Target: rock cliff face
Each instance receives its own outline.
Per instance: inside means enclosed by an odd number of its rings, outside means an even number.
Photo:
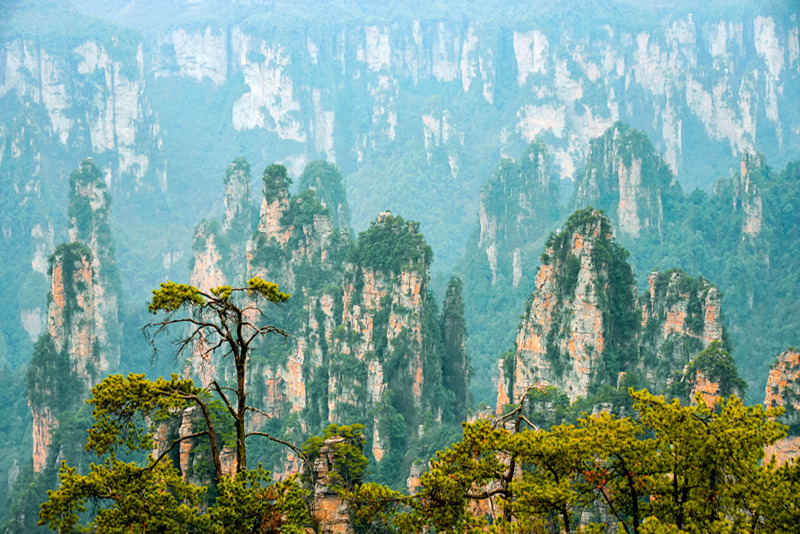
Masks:
[[[87,158],[70,177],[71,189],[68,216],[70,242],[59,245],[48,259],[48,274],[50,281],[46,327],[37,342],[28,372],[28,397],[33,419],[33,447],[34,469],[37,473],[45,467],[53,429],[59,424],[59,417],[64,411],[74,409],[99,379],[118,368],[120,359],[121,333],[118,317],[119,280],[115,261],[109,214],[110,197],[99,169]]]
[[[46,332],[41,335],[37,343],[28,373],[28,397],[33,419],[33,449],[34,471],[39,472],[44,468],[53,431],[59,423],[58,416],[65,410],[73,409],[82,396],[96,380],[98,375],[97,363],[101,363],[94,313],[94,277],[91,251],[79,243],[61,244],[50,258],[51,289],[48,298],[49,303]]]
[[[733,211],[741,211],[741,234],[751,242],[761,233],[763,222],[763,202],[760,189],[763,183],[762,169],[765,165],[763,155],[757,154],[748,151],[742,154],[740,165],[742,171],[733,177],[732,183],[733,203]]]
[[[166,186],[166,164],[163,158],[160,129],[145,92],[146,86],[143,45],[139,44],[126,54],[117,46],[100,42],[89,37],[85,41],[67,52],[52,49],[32,40],[16,39],[4,42],[2,67],[4,75],[0,84],[0,96],[13,95],[19,100],[46,112],[47,129],[52,137],[62,148],[86,150],[102,160],[103,174],[116,186],[129,192],[144,187],[164,190]],[[68,60],[63,53],[74,54],[74,60]]]
[[[95,166],[90,158],[83,161],[70,177],[70,199],[68,211],[68,232],[70,241],[84,243],[92,252],[92,272],[94,277],[93,292],[93,311],[97,342],[99,346],[98,361],[95,363],[98,377],[119,366],[120,359],[121,333],[118,316],[120,280],[114,256],[114,244],[111,232],[110,207],[110,197],[100,169]]]
[[[776,327],[793,320],[779,311],[795,300],[791,282],[779,282],[790,267],[797,224],[790,214],[796,211],[792,184],[796,181],[792,164],[782,174],[770,169],[762,154],[744,151],[730,178],[721,178],[714,185],[712,194],[697,190],[687,193],[675,182],[666,164],[641,133],[616,125],[593,144],[590,159],[581,171],[572,200],[573,207],[584,207],[590,203],[608,213],[621,241],[631,252],[631,262],[637,272],[648,272],[655,265],[677,265],[688,272],[700,273],[713,279],[726,296],[732,344],[737,347],[737,358],[748,381],[763,387],[766,377],[755,365],[763,358],[765,346],[776,352],[793,341],[789,332],[793,327]],[[628,171],[608,174],[601,169],[625,168],[640,160],[642,165],[641,180],[626,193],[626,187],[620,182],[622,175],[631,176]],[[722,339],[717,325],[705,333],[698,330],[692,335],[707,344],[714,338]],[[632,200],[638,207],[626,214],[622,207],[631,205]],[[701,308],[713,312],[711,303],[699,302]],[[790,289],[772,291],[772,283]],[[730,269],[731,261],[742,262],[736,269]],[[719,296],[716,290],[709,293],[714,299]],[[754,403],[761,399],[749,398]]]
[[[721,300],[717,288],[701,277],[693,278],[678,269],[674,269],[661,273],[653,271],[648,278],[649,291],[642,294],[639,299],[642,311],[641,368],[649,384],[660,391],[669,385],[675,371],[683,369],[699,352],[707,348],[712,341],[725,339],[721,317]]]
[[[631,268],[625,261],[625,251],[611,240],[610,221],[596,210],[583,210],[572,214],[564,230],[548,240],[528,308],[523,316],[516,343],[516,354],[506,356],[500,364],[504,382],[498,402],[498,408],[521,397],[530,386],[557,386],[574,399],[605,383],[616,384],[618,374],[637,361],[636,338],[639,328],[635,285]]]
[[[237,158],[228,167],[224,181],[225,191],[224,195],[225,211],[222,227],[229,245],[231,258],[246,258],[246,244],[252,233],[252,209],[250,164],[243,158]],[[227,264],[228,275],[231,280],[244,280],[246,273],[246,264],[240,261]]]
[[[617,122],[601,136],[591,140],[585,166],[576,178],[577,184],[571,201],[573,209],[593,205],[604,206],[613,220],[618,234],[637,238],[643,233],[663,238],[662,228],[664,221],[663,207],[665,195],[669,195],[674,182],[674,177],[662,156],[655,152],[647,136],[640,131],[632,130]]]
[[[800,456],[800,437],[797,424],[800,407],[800,351],[790,348],[778,356],[770,369],[764,402],[765,407],[783,407],[784,413],[779,420],[789,426],[789,435],[765,450],[767,460],[774,454],[779,465],[784,464],[789,460]]]
[[[514,289],[518,288],[524,276],[523,267],[529,265],[534,254],[529,242],[529,235],[543,235],[558,212],[558,185],[551,173],[547,148],[544,143],[539,142],[530,145],[517,162],[505,158],[492,178],[483,186],[480,197],[478,248],[484,252],[491,274],[491,285],[497,285],[499,274],[506,286],[509,281]]]
[[[469,358],[467,352],[467,329],[464,317],[464,305],[461,293],[462,284],[459,279],[453,278],[448,285],[443,308],[442,330],[446,354],[446,363],[443,367],[443,378],[445,387],[454,393],[456,417],[460,420],[466,420],[468,411],[471,406]]]
[[[349,515],[347,503],[343,500],[337,487],[335,471],[336,455],[335,446],[346,442],[344,437],[336,436],[325,440],[320,448],[318,456],[314,461],[313,465],[315,477],[313,488],[313,509],[314,518],[320,525],[322,534],[345,534],[353,532],[352,526]]]
[[[288,192],[290,180],[283,165],[270,165],[264,172],[259,225],[247,243],[247,257],[238,256],[236,238],[213,220],[201,222],[196,234],[193,284],[205,288],[237,282],[224,273],[244,268],[248,277],[257,276],[275,282],[292,296],[286,304],[266,311],[268,320],[293,334],[288,342],[264,339],[254,353],[249,379],[256,405],[272,418],[269,422],[260,416],[251,422],[255,426],[281,424],[275,431],[292,433],[295,441],[330,424],[364,424],[371,455],[378,463],[391,453],[400,463],[414,460],[404,458],[407,444],[422,438],[426,428],[453,423],[466,415],[468,400],[467,358],[459,281],[453,280],[442,316],[427,291],[431,252],[416,224],[384,212],[353,244],[349,228],[336,227],[334,220],[346,222],[347,206],[338,169],[321,162],[309,166],[299,180],[306,188],[294,196]],[[225,381],[227,362],[212,358],[201,361],[196,352],[186,369],[206,383],[212,378]],[[452,391],[457,404],[444,405],[443,391]],[[277,465],[278,476],[297,469],[297,465]]]
[[[499,412],[505,405],[518,399],[532,386],[556,386],[567,394],[571,400],[593,394],[604,383],[616,388],[627,374],[639,375],[641,383],[654,391],[667,391],[687,401],[699,390],[712,406],[718,396],[743,393],[743,385],[735,370],[735,364],[726,350],[727,338],[722,326],[720,297],[717,288],[702,278],[692,278],[677,269],[651,273],[648,280],[650,290],[637,298],[632,269],[626,262],[627,252],[611,240],[610,220],[595,209],[576,211],[567,222],[564,230],[549,239],[517,337],[515,353],[505,355],[500,363],[501,379],[497,403]]]

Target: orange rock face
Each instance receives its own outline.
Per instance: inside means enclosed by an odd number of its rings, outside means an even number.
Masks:
[[[660,392],[671,383],[673,372],[682,370],[695,357],[715,340],[723,340],[723,326],[721,320],[721,300],[717,288],[702,278],[693,278],[676,269],[661,273],[654,271],[648,276],[649,292],[640,301],[643,319],[642,324],[643,331],[650,333],[642,338],[642,351],[647,355],[640,369],[649,379],[651,388]],[[705,384],[702,389],[710,390],[710,384]]]
[[[789,394],[800,389],[800,351],[787,350],[778,357],[771,367],[769,372],[764,403],[766,407],[784,407],[785,410],[790,409],[794,411],[800,410],[800,401],[793,395]]]
[[[605,344],[603,329],[603,312],[597,304],[594,286],[597,276],[593,257],[594,241],[601,233],[599,218],[596,223],[591,223],[573,233],[567,240],[569,247],[568,256],[580,262],[573,294],[561,295],[559,284],[563,284],[566,266],[555,259],[557,254],[551,247],[545,251],[551,259],[549,264],[542,265],[537,273],[531,306],[524,317],[516,340],[517,350],[516,355],[513,397],[505,384],[499,387],[498,407],[521,397],[530,386],[536,385],[543,386],[554,385],[566,392],[571,399],[586,395],[591,381],[600,363]],[[555,338],[554,348],[561,354],[563,372],[556,368],[548,351],[547,338]]]
[[[39,410],[34,410],[29,401],[33,418],[33,451],[32,455],[34,472],[39,473],[44,469],[47,458],[48,449],[52,439],[52,433],[58,425],[58,421],[54,418],[50,409],[46,408]]]
[[[690,277],[678,269],[648,276],[650,291],[637,299],[635,284],[631,275],[628,288],[610,287],[608,275],[611,263],[597,264],[596,247],[616,246],[609,235],[610,222],[598,212],[577,211],[567,223],[567,229],[551,239],[535,278],[533,294],[517,335],[514,365],[505,365],[515,370],[512,377],[503,377],[498,387],[497,409],[521,397],[530,386],[556,386],[573,400],[587,395],[591,383],[599,377],[611,386],[622,387],[617,375],[629,369],[615,368],[612,377],[604,357],[610,346],[605,332],[615,332],[621,325],[609,312],[609,296],[613,290],[618,300],[615,309],[628,309],[629,321],[641,310],[641,320],[622,342],[616,335],[615,354],[635,354],[629,361],[648,382],[647,386],[656,391],[664,391],[675,371],[680,371],[714,340],[723,339],[720,296],[716,288],[704,279]],[[635,218],[636,209],[628,210],[627,228],[631,232],[644,231],[652,221]],[[716,399],[715,384],[703,379],[698,386],[710,402]],[[623,272],[630,265],[619,263],[613,268]],[[631,170],[619,169],[620,177]],[[636,199],[632,197],[625,202],[632,203]]]
[[[770,408],[784,407],[784,413],[780,420],[785,424],[790,425],[798,422],[798,412],[800,412],[800,370],[800,351],[793,349],[789,349],[780,354],[770,369],[766,390],[764,405]],[[774,455],[778,464],[781,465],[792,459],[800,457],[800,436],[790,435],[785,438],[766,448],[765,455],[767,461]]]
[[[93,287],[95,280],[91,261],[87,255],[86,249],[71,245],[55,255],[52,263],[50,299],[47,316],[47,332],[53,340],[54,349],[58,352],[65,351],[69,359],[72,369],[83,382],[87,392],[91,389],[102,372],[108,368],[108,362],[93,350],[98,340]],[[31,407],[33,422],[33,455],[35,473],[45,466],[53,429],[59,425],[53,411],[46,404],[37,408]]]
[[[332,471],[334,463],[334,453],[333,446],[344,441],[342,437],[333,437],[325,441],[320,449],[318,458],[314,461],[314,469],[316,473],[316,482],[314,486],[313,515],[320,525],[324,534],[346,534],[352,532],[348,511],[347,503],[340,497],[339,493],[333,486]]]
[[[710,407],[714,406],[720,397],[719,391],[720,387],[719,383],[708,379],[698,368],[690,395],[690,399],[693,404],[697,393],[700,393],[705,404]]]
[[[781,466],[792,460],[800,457],[800,436],[792,436],[778,440],[775,444],[765,447],[765,462],[769,462],[774,456],[777,466]]]

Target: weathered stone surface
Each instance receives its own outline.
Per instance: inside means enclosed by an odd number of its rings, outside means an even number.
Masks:
[[[692,387],[690,393],[690,398],[693,404],[694,404],[698,392],[701,396],[703,401],[707,406],[712,407],[716,405],[717,401],[720,397],[720,384],[715,380],[706,376],[702,370],[698,369],[692,381]]]
[[[663,197],[673,184],[673,174],[663,157],[655,151],[646,136],[641,132],[630,129],[620,123],[616,123],[601,136],[590,140],[585,174],[576,177],[576,186],[571,203],[573,209],[589,206],[606,206],[606,199],[612,199],[607,211],[614,222],[618,234],[635,238],[643,234],[652,234],[661,237],[663,222]]]
[[[92,307],[83,309],[92,313],[98,349],[95,365],[99,376],[119,367],[121,346],[121,329],[118,316],[119,302],[119,276],[114,255],[114,243],[111,231],[110,209],[111,199],[99,168],[95,166],[90,157],[81,162],[78,169],[70,175],[70,202],[68,210],[68,233],[71,241],[85,244],[91,252],[92,280],[91,289]]]
[[[788,460],[800,457],[800,438],[797,434],[796,426],[799,420],[798,413],[800,413],[800,351],[790,348],[778,356],[770,369],[766,390],[764,405],[771,408],[784,407],[784,414],[780,417],[780,421],[790,426],[789,436],[764,449],[767,461],[774,454],[779,465],[785,464]]]
[[[315,478],[313,490],[313,513],[315,520],[319,522],[323,534],[345,534],[353,532],[349,517],[347,503],[341,498],[331,475],[334,464],[334,446],[345,441],[342,437],[335,436],[326,440],[320,448],[319,455],[314,462],[314,472]]]
[[[692,278],[682,271],[674,269],[661,273],[654,271],[648,277],[649,290],[640,296],[643,332],[640,343],[642,358],[640,369],[653,389],[660,391],[670,385],[673,372],[682,370],[690,361],[715,340],[723,340],[723,327],[721,319],[721,303],[719,293],[715,286],[701,277]]]
[[[58,247],[52,258],[50,266],[51,286],[47,317],[46,334],[53,343],[47,360],[65,357],[69,363],[70,367],[87,392],[98,379],[98,367],[103,363],[96,351],[97,343],[93,286],[94,280],[90,251],[79,244],[64,245]],[[59,424],[57,414],[70,399],[57,398],[57,393],[50,388],[39,385],[40,381],[47,383],[60,380],[69,381],[70,377],[38,376],[42,373],[53,373],[56,367],[48,360],[46,368],[34,372],[37,378],[29,395],[29,403],[33,420],[33,455],[35,472],[39,472],[45,465],[53,431]],[[37,397],[37,403],[31,402],[33,396]]]
[[[513,389],[509,387],[509,376],[504,377],[507,383],[501,388],[502,398],[498,398],[498,407],[507,403],[506,398],[513,391],[512,401],[521,397],[530,386],[544,387],[553,385],[562,389],[573,399],[587,394],[590,383],[599,375],[603,365],[602,357],[605,349],[604,310],[598,303],[597,284],[604,284],[600,277],[607,274],[609,266],[596,261],[594,251],[599,239],[610,239],[610,226],[607,219],[596,211],[591,213],[587,221],[559,235],[558,245],[564,249],[554,250],[555,242],[549,243],[544,256],[549,258],[537,273],[530,307],[523,317],[517,338],[513,382]],[[628,290],[636,291],[632,285]]]
[[[760,183],[761,179],[760,170],[765,164],[762,156],[746,151],[742,156],[740,165],[741,169],[740,174],[734,175],[733,182],[733,209],[742,211],[743,215],[741,229],[742,235],[751,240],[758,236],[761,231],[763,220],[763,203],[760,191]]]
[[[32,412],[33,424],[33,450],[32,455],[34,472],[39,474],[44,468],[46,463],[48,450],[52,439],[52,433],[58,425],[57,421],[49,408],[36,409],[28,402]]]
[[[627,256],[611,239],[609,220],[598,212],[587,210],[576,211],[567,223],[567,229],[551,239],[542,257],[543,262],[536,275],[534,290],[517,336],[515,354],[505,356],[500,362],[501,380],[498,386],[497,410],[517,400],[532,386],[557,386],[572,399],[589,394],[592,385],[607,384],[615,388],[624,387],[627,374],[634,373],[642,377],[646,386],[654,391],[664,391],[685,382],[688,388],[684,393],[692,398],[699,390],[709,402],[721,395],[720,385],[698,368],[686,377],[688,366],[699,354],[713,343],[724,339],[719,291],[702,277],[693,278],[676,269],[661,273],[653,271],[648,278],[649,290],[637,298],[632,270],[625,260]],[[727,353],[718,357],[730,358]]]

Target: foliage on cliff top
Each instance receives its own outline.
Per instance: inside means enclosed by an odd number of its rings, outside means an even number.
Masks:
[[[524,237],[525,230],[531,230],[528,226],[532,224],[539,231],[558,215],[559,182],[550,171],[548,148],[544,141],[538,138],[530,144],[516,161],[511,159],[503,158],[494,174],[481,187],[481,201],[488,214],[498,216],[507,226],[505,236],[515,242]]]
[[[248,189],[250,186],[249,179],[251,170],[251,166],[245,157],[238,157],[231,162],[227,168],[223,184],[228,185],[234,175],[242,173],[248,179],[246,182]]]
[[[110,226],[109,211],[111,200],[102,172],[90,159],[84,159],[75,171],[71,173],[69,180],[70,194],[67,214],[71,226],[77,229],[77,241],[90,242],[92,237],[96,237],[98,244],[113,251],[113,247]],[[102,197],[103,201],[96,212],[92,204],[95,199],[85,193],[92,194],[93,190],[97,190]]]
[[[306,441],[302,450],[313,464],[320,455],[321,450],[327,441],[333,461],[329,475],[332,487],[337,490],[352,489],[363,481],[368,464],[367,458],[363,455],[363,450],[366,440],[363,435],[364,426],[360,424],[344,425],[330,424],[326,429],[322,437],[313,436]],[[307,471],[306,476],[311,475]]]
[[[690,276],[680,268],[674,268],[657,274],[654,287],[656,309],[649,310],[648,324],[665,321],[666,315],[666,310],[674,305],[681,299],[687,299],[685,324],[692,334],[702,334],[705,322],[704,303],[711,288],[715,286],[701,276],[695,277]],[[650,301],[649,294],[645,293],[642,297],[642,302],[646,303]],[[727,343],[727,336],[723,335],[723,343]]]
[[[405,221],[401,216],[393,216],[388,212],[381,215],[377,220],[372,222],[368,230],[360,233],[357,243],[351,253],[350,262],[378,272],[398,274],[405,269],[418,272],[426,272],[433,258],[433,251],[426,243],[424,237],[419,230],[419,223],[412,221]]]
[[[269,204],[277,199],[288,195],[288,188],[292,183],[292,179],[288,174],[285,166],[278,164],[271,164],[265,170],[263,174],[264,196]]]
[[[701,372],[706,379],[719,384],[719,394],[723,396],[736,395],[743,397],[747,388],[747,383],[739,376],[737,366],[733,358],[723,347],[721,341],[715,339],[689,364],[684,375],[687,381],[694,381],[697,371]]]
[[[324,160],[316,160],[307,164],[297,181],[299,190],[313,189],[321,203],[328,209],[332,220],[337,228],[350,229],[350,211],[343,179],[340,171],[335,165]]]
[[[598,237],[610,235],[611,231],[611,224],[609,219],[604,215],[603,210],[592,208],[594,207],[590,206],[586,208],[577,210],[573,212],[564,224],[564,228],[557,233],[551,233],[545,243],[545,247],[553,250],[556,255],[568,250],[570,237],[577,233],[592,235],[597,231]],[[591,226],[597,226],[594,231],[589,230]]]
[[[48,258],[48,276],[52,276],[52,271],[56,262],[62,262],[62,269],[69,264],[73,265],[77,262],[82,261],[91,262],[93,255],[92,251],[84,244],[78,241],[70,243],[62,243],[58,245],[53,253]]]

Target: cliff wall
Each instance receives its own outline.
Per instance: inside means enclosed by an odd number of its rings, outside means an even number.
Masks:
[[[648,279],[649,290],[638,297],[631,267],[626,261],[628,253],[611,239],[611,220],[592,208],[576,211],[567,222],[564,230],[549,239],[536,278],[536,282],[518,332],[515,352],[504,355],[499,364],[501,376],[497,400],[498,414],[508,404],[520,399],[530,387],[556,386],[573,400],[594,395],[604,384],[618,390],[628,379],[653,391],[666,392],[689,403],[699,391],[710,406],[721,396],[744,394],[745,385],[737,374],[721,319],[721,302],[717,288],[701,277],[693,278],[678,269],[651,273]]]
[[[264,413],[253,418],[251,425],[292,436],[293,441],[302,441],[308,433],[321,431],[329,424],[364,424],[371,457],[378,463],[393,454],[393,465],[411,463],[414,458],[405,458],[409,444],[421,440],[427,429],[437,431],[441,424],[454,424],[466,415],[469,400],[463,307],[458,280],[453,280],[442,315],[427,290],[431,252],[416,224],[384,212],[352,243],[349,229],[335,226],[334,219],[346,222],[347,206],[338,169],[321,162],[311,166],[300,182],[309,188],[290,195],[287,168],[272,164],[265,169],[258,227],[246,243],[247,257],[238,256],[236,237],[213,220],[201,222],[196,231],[193,284],[203,289],[234,282],[221,267],[230,266],[228,273],[245,266],[248,278],[255,275],[274,282],[292,295],[286,304],[263,310],[265,316],[253,320],[270,322],[292,333],[290,340],[262,339],[253,354],[249,379],[253,401]],[[185,369],[205,383],[213,378],[223,382],[229,377],[228,362],[216,356],[202,357],[211,340],[202,340]],[[297,459],[274,466],[279,477],[297,470]],[[445,391],[452,391],[457,404],[444,404]]]
[[[0,167],[9,217],[2,222],[4,245],[13,248],[11,273],[0,275],[5,295],[15,280],[31,274],[37,238],[31,232],[60,220],[54,204],[31,202],[32,198],[65,198],[67,185],[58,179],[74,166],[74,160],[91,154],[110,191],[123,200],[114,216],[129,224],[120,224],[120,238],[131,244],[120,251],[121,281],[125,294],[145,298],[152,284],[133,274],[143,270],[174,279],[185,279],[186,227],[196,223],[196,213],[217,210],[212,197],[195,194],[214,186],[214,174],[202,170],[218,168],[235,152],[256,162],[279,161],[296,177],[308,161],[320,157],[337,164],[347,173],[354,227],[364,230],[383,208],[421,221],[443,272],[455,263],[472,230],[464,223],[479,206],[479,189],[501,155],[516,159],[523,147],[539,136],[550,146],[552,174],[575,178],[591,152],[588,142],[620,119],[644,130],[665,155],[665,166],[687,184],[704,186],[731,167],[742,151],[756,148],[781,165],[800,148],[800,129],[794,114],[800,69],[797,16],[789,8],[777,11],[719,10],[658,16],[652,6],[637,6],[643,17],[619,17],[602,8],[582,16],[532,12],[528,6],[505,6],[511,25],[499,26],[491,13],[468,5],[451,7],[460,17],[382,13],[367,24],[347,6],[275,9],[258,2],[220,11],[212,2],[200,1],[168,18],[143,6],[148,16],[105,24],[97,12],[81,14],[86,5],[42,11],[36,2],[9,13],[11,23],[0,44]],[[656,197],[633,192],[640,176],[647,183],[646,161],[613,168],[623,189],[622,229],[632,234],[659,227]],[[28,306],[22,296],[3,320],[37,335],[45,305]],[[498,270],[510,261],[512,286],[524,286],[528,274],[524,248],[515,256],[516,244],[506,257],[497,249]],[[282,30],[308,18],[330,21],[296,33]],[[29,346],[11,346],[10,354],[27,352]]]
[[[34,472],[40,472],[45,467],[53,431],[59,424],[59,417],[64,411],[74,409],[98,378],[97,364],[101,363],[94,312],[94,277],[91,251],[79,243],[60,245],[50,259],[50,270],[51,288],[48,298],[49,303],[46,329],[37,342],[27,375],[27,394],[33,420],[33,450]]]
[[[498,402],[498,408],[521,397],[530,386],[557,386],[568,394],[571,400],[587,394],[602,383],[616,384],[618,374],[637,361],[636,337],[639,329],[633,274],[621,248],[611,240],[610,221],[598,211],[589,209],[574,213],[567,222],[565,229],[548,240],[530,300],[517,335],[515,354],[506,355],[500,364],[504,382]]]
[[[800,397],[797,392],[800,387],[800,351],[790,348],[777,357],[770,369],[764,402],[765,407],[783,407],[784,413],[779,420],[789,426],[789,433],[787,437],[766,448],[765,455],[767,460],[774,455],[779,466],[800,456],[800,437],[797,426],[798,418],[798,410],[800,410]]]
[[[782,164],[800,145],[800,130],[792,113],[800,69],[797,16],[793,13],[725,12],[643,16],[659,22],[647,25],[601,12],[550,23],[520,7],[506,8],[520,16],[503,28],[478,10],[467,8],[459,23],[448,17],[378,15],[369,24],[343,6],[331,9],[331,24],[293,33],[281,31],[280,21],[316,20],[320,13],[275,13],[259,2],[221,13],[209,2],[192,3],[192,20],[181,20],[184,14],[132,31],[138,20],[103,23],[93,11],[90,25],[80,10],[54,10],[45,17],[35,6],[9,14],[15,22],[0,44],[0,98],[4,98],[1,165],[25,153],[58,176],[71,166],[76,154],[93,157],[114,194],[143,198],[168,226],[194,219],[193,206],[173,203],[188,191],[213,185],[213,174],[196,170],[216,167],[237,150],[253,161],[281,161],[296,177],[309,160],[321,157],[337,164],[353,177],[348,187],[363,194],[352,202],[355,227],[364,229],[377,214],[374,205],[400,210],[398,199],[409,200],[408,187],[374,171],[403,158],[411,171],[460,185],[457,199],[474,208],[482,177],[490,174],[497,156],[512,155],[541,134],[551,147],[557,175],[573,178],[587,159],[589,141],[620,120],[644,129],[665,154],[666,166],[691,185],[702,185],[727,170],[741,151],[757,148]],[[461,229],[437,201],[420,207],[408,202],[403,212],[431,228],[429,240],[450,265],[458,254],[445,251],[449,233],[466,241],[470,229]],[[29,107],[38,127],[33,147],[13,142],[24,130],[15,119]],[[442,193],[437,180],[415,181],[416,194],[431,199]],[[51,21],[38,32],[23,22],[38,16]],[[45,177],[45,187],[58,195],[65,186]],[[158,242],[160,254],[172,254],[174,245],[165,239]],[[152,266],[171,273],[158,259]],[[211,199],[196,199],[207,210]],[[135,258],[120,258],[127,269]],[[221,151],[220,138],[233,145]],[[384,188],[368,187],[379,178]],[[65,26],[74,30],[58,40]],[[622,182],[634,183],[635,171]]]
[[[98,380],[119,368],[122,340],[119,319],[119,277],[114,257],[114,246],[110,226],[110,198],[100,171],[90,159],[85,159],[70,176],[70,195],[67,215],[70,243],[60,244],[48,259],[47,273],[50,279],[46,325],[36,344],[28,369],[27,393],[33,419],[33,455],[35,472],[40,472],[52,456],[48,451],[53,432],[64,412],[76,409]]]

